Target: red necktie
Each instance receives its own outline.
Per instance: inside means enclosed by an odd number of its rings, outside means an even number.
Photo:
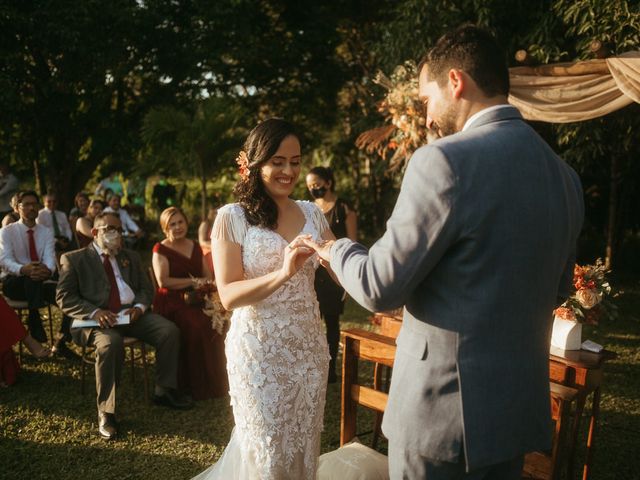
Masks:
[[[34,237],[34,232],[32,229],[28,229],[27,232],[28,236],[29,250],[30,258],[32,262],[38,262],[39,260]]]
[[[108,304],[108,308],[111,312],[115,313],[119,312],[121,308],[121,304],[119,291],[116,280],[114,271],[112,266],[108,255],[102,253],[104,268],[110,284],[110,290]]]

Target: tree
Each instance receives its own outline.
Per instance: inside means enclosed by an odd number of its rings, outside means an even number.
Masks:
[[[188,5],[160,2],[141,2],[134,0],[98,1],[51,0],[44,3],[27,1],[4,2],[0,12],[0,73],[0,140],[3,154],[26,173],[32,164],[42,191],[45,183],[59,191],[63,206],[68,207],[76,191],[80,190],[99,165],[109,157],[114,164],[127,165],[140,146],[139,125],[144,115],[154,104],[179,102],[181,98],[195,98],[203,86],[199,82],[204,74],[197,60],[202,52],[194,46],[199,28]]]
[[[445,30],[467,21],[492,29],[508,54],[510,64],[515,64],[514,53],[524,47],[532,60],[542,63],[583,59],[593,54],[588,47],[594,39],[608,47],[611,54],[637,49],[640,44],[640,5],[636,2],[603,2],[596,0],[550,0],[526,1],[464,0],[458,1],[404,0],[395,4],[391,11],[389,21],[381,23],[378,33],[370,36],[368,41],[377,63],[388,74],[406,59],[418,60]],[[608,266],[612,263],[617,246],[623,237],[624,227],[638,228],[637,220],[629,214],[629,206],[638,203],[637,159],[640,148],[639,136],[632,134],[638,130],[640,119],[637,104],[605,118],[577,124],[553,125],[548,128],[543,125],[535,125],[560,154],[579,172],[585,184],[587,196],[587,234],[596,230],[601,238],[606,238],[605,256]],[[369,92],[377,92],[376,99],[381,100],[384,94],[375,87],[370,87]]]
[[[155,107],[145,116],[141,130],[142,138],[150,148],[149,155],[145,157],[144,170],[153,171],[170,164],[173,175],[191,175],[197,170],[201,185],[201,218],[206,218],[207,210],[207,177],[224,168],[225,163],[232,166],[231,159],[239,151],[243,136],[246,132],[241,123],[243,116],[238,102],[224,98],[214,97],[197,103],[193,111],[181,110],[171,106]]]

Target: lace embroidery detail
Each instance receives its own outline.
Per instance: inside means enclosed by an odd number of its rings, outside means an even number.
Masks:
[[[233,313],[230,330],[227,335],[226,349],[231,401],[240,442],[244,448],[242,461],[253,461],[261,479],[290,478],[315,479],[322,427],[329,356],[325,335],[321,325],[318,305],[314,289],[314,276],[318,263],[317,257],[312,257],[298,273],[268,298],[254,305],[236,309]],[[241,207],[235,204],[225,207],[224,213],[235,217],[233,232],[243,231],[241,242],[245,278],[254,278],[271,272],[281,267],[287,242],[276,232],[247,224]],[[304,213],[306,221],[302,231],[320,240],[322,224],[317,221],[316,206],[309,202],[297,202]],[[239,217],[244,221],[244,228],[238,228]]]

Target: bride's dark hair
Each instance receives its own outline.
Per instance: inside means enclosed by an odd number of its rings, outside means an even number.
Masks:
[[[272,118],[264,121],[256,126],[249,134],[244,144],[243,151],[247,154],[249,173],[246,178],[241,178],[234,188],[234,193],[239,204],[244,210],[246,218],[249,224],[274,230],[277,226],[277,219],[278,215],[277,206],[272,198],[266,192],[260,173],[261,168],[277,151],[282,141],[291,134],[300,140],[292,124],[282,119]]]

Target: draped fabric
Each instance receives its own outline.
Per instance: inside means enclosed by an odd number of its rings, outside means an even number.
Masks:
[[[612,58],[579,62],[571,64],[555,64],[536,67],[515,67],[510,69],[511,88],[509,102],[520,110],[523,116],[528,120],[543,121],[555,123],[567,123],[587,120],[603,116],[635,102],[640,103],[640,51],[633,51]]]

